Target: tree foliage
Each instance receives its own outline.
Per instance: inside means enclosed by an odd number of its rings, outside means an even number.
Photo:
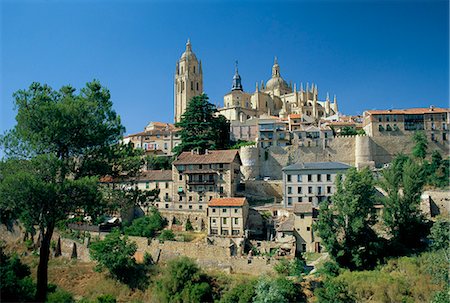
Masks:
[[[168,262],[167,266],[160,280],[156,281],[156,286],[155,290],[159,302],[172,302],[176,303],[187,302],[207,302],[212,301],[211,287],[208,283],[206,275],[204,275],[196,264],[190,259],[186,257],[182,257]]]
[[[31,275],[30,268],[21,262],[17,255],[10,256],[4,253],[3,247],[0,247],[0,297],[3,302],[26,302],[33,301],[35,293],[35,286],[30,275]]]
[[[282,303],[295,302],[299,299],[300,295],[297,290],[298,289],[293,282],[289,280],[284,277],[272,278],[265,277],[261,277],[258,281],[255,287],[255,296],[253,302],[256,303]]]
[[[151,238],[155,236],[156,232],[160,230],[164,227],[166,222],[159,212],[156,208],[152,208],[150,214],[143,217],[138,218],[132,221],[131,225],[125,228],[125,234],[132,236],[137,236]]]
[[[147,170],[171,170],[172,166],[172,158],[167,156],[159,156],[151,155],[145,157],[145,161]]]
[[[419,131],[414,133],[413,138],[415,145],[412,151],[413,156],[419,159],[425,159],[427,151],[428,145],[426,135],[422,132]]]
[[[433,223],[430,232],[431,248],[435,250],[442,250],[446,253],[447,257],[449,257],[448,253],[450,248],[450,220],[447,218],[441,217]]]
[[[174,151],[177,155],[183,151],[188,151],[196,149],[203,151],[207,149],[225,149],[229,144],[229,131],[230,127],[229,123],[224,116],[220,115],[216,117],[215,114],[217,111],[215,106],[208,102],[208,98],[206,94],[201,94],[203,95],[193,97],[188,104],[185,112],[182,116],[181,121],[175,124],[177,127],[181,128],[180,135],[182,143],[174,148]]]
[[[224,293],[219,303],[251,303],[255,295],[255,288],[257,280],[250,279],[239,284]]]
[[[391,241],[406,248],[416,247],[420,245],[420,239],[424,236],[427,229],[422,215],[420,209],[420,198],[425,181],[422,169],[420,165],[414,161],[402,155],[394,159],[390,167],[383,170],[381,179],[379,183],[382,189],[388,194],[383,200],[384,205],[383,214],[383,221],[392,237]]]
[[[274,267],[275,271],[280,275],[296,277],[301,277],[305,272],[305,265],[306,265],[304,260],[297,258],[291,259],[293,260],[281,259]]]
[[[331,197],[332,206],[326,201],[321,203],[319,217],[315,227],[319,234],[327,250],[331,256],[340,266],[352,269],[361,269],[371,267],[375,265],[377,261],[379,250],[379,243],[378,238],[372,228],[375,219],[374,212],[375,192],[373,176],[369,170],[365,169],[358,172],[356,169],[352,168],[347,171],[343,181],[340,175],[336,180],[336,193]]]
[[[121,236],[120,231],[115,229],[102,240],[92,242],[90,246],[90,253],[92,258],[97,261],[96,270],[101,271],[106,268],[112,277],[113,278],[133,288],[145,289],[148,285],[148,278],[149,266],[152,264],[138,264],[134,258],[134,255],[137,250],[137,245],[133,242],[129,242],[127,236]]]
[[[0,165],[0,205],[2,223],[8,223],[4,220],[20,219],[29,230],[34,231],[33,226],[38,226],[41,237],[37,278],[36,301],[45,301],[47,290],[47,270],[50,242],[56,223],[60,220],[65,219],[68,213],[80,208],[91,211],[99,205],[102,197],[98,190],[97,177],[108,172],[118,171],[123,165],[110,161],[115,154],[115,147],[121,138],[124,129],[118,116],[112,108],[109,91],[97,81],[89,82],[77,95],[74,88],[65,85],[58,92],[46,85],[34,83],[26,90],[20,90],[13,94],[17,110],[16,127],[0,138],[7,160]]]

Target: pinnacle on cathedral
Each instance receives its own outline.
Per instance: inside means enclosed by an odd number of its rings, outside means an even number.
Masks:
[[[235,64],[235,75],[233,76],[232,91],[238,90],[243,91],[243,88],[241,82],[241,78],[238,72],[238,61],[236,61]]]

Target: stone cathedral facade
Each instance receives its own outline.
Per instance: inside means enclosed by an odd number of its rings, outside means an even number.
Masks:
[[[281,118],[286,118],[291,114],[299,115],[304,123],[316,123],[321,119],[336,115],[338,111],[336,96],[331,102],[328,93],[325,100],[319,100],[317,84],[307,85],[305,90],[302,83],[298,91],[296,84],[289,84],[281,77],[279,64],[276,57],[272,69],[272,77],[266,82],[256,83],[255,91],[250,93],[244,91],[241,78],[238,71],[237,64],[233,79],[231,91],[224,96],[223,107],[218,108],[219,113],[225,116],[228,120],[244,122],[248,119],[271,116],[277,116]],[[174,80],[174,108],[175,122],[179,122],[186,109],[187,104],[192,97],[199,95],[203,92],[203,77],[201,60],[198,60],[192,49],[189,39],[185,51],[177,62]]]

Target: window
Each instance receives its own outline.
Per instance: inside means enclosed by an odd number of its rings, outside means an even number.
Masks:
[[[197,81],[196,85],[196,89],[198,92],[199,88],[199,83]]]
[[[287,175],[287,182],[291,182],[291,175]]]
[[[432,141],[436,141],[435,138],[435,134],[432,133],[431,135],[431,139]]]
[[[213,235],[217,235],[218,234],[218,230],[216,229],[211,229],[211,234]]]
[[[237,225],[239,224],[239,218],[234,218],[234,224]]]
[[[326,177],[327,181],[330,182],[331,180],[331,174],[327,174]]]
[[[215,213],[216,211],[215,207],[214,209],[213,207],[212,212]]]
[[[229,235],[229,231],[227,230],[222,230],[222,235],[226,236]]]
[[[168,148],[168,144],[166,143],[164,143],[164,149],[167,149]]]
[[[382,115],[378,116],[378,122],[382,122],[382,116],[380,116]]]
[[[331,194],[332,188],[331,186],[327,186],[327,194]]]
[[[222,218],[222,222],[224,225],[227,224],[227,218]]]
[[[302,175],[297,175],[297,182],[302,182]]]
[[[146,189],[149,189],[149,182],[146,182]]]
[[[238,208],[234,209],[234,213],[238,213],[238,209],[236,209]]]
[[[189,196],[188,198],[188,202],[189,200],[191,203],[192,199],[192,196]]]
[[[296,202],[302,202],[303,198],[302,200],[302,197],[298,197],[297,199],[298,201]]]
[[[392,131],[392,129],[390,125],[388,123],[386,126],[386,131]]]
[[[182,205],[179,205],[179,209],[182,209]]]
[[[238,230],[232,230],[232,235],[239,235],[240,233],[240,231]]]
[[[214,224],[216,223],[216,219],[214,217],[212,220],[213,225]]]
[[[297,193],[300,194],[302,193],[302,187],[298,186],[300,187],[297,187]]]
[[[181,173],[179,176],[179,181],[183,181],[181,180],[183,179]]]
[[[165,204],[165,207],[166,209],[170,207],[169,206],[168,204]]]
[[[312,182],[312,175],[309,174],[308,177],[308,182]]]
[[[200,210],[204,208],[203,207],[202,205],[199,205],[199,208]]]
[[[317,193],[318,195],[322,195],[322,187],[319,186],[317,189]]]
[[[189,209],[192,209],[192,205],[189,205]]]
[[[308,188],[308,194],[312,194],[313,192],[313,188],[314,187],[310,186]]]
[[[169,188],[169,183],[167,182],[165,182],[165,187],[166,189]]]
[[[200,163],[199,168],[201,170],[203,168],[201,164]]]
[[[310,231],[310,227],[309,226],[305,229],[308,231]]]
[[[157,181],[155,184],[155,188],[158,189],[159,189],[159,184]]]
[[[311,197],[308,198],[309,202],[312,202],[313,198]]]
[[[390,115],[386,115],[386,122],[390,122]]]
[[[291,187],[287,187],[287,192],[288,194],[292,194],[292,188]]]
[[[321,182],[321,174],[317,174],[317,181],[320,182]]]
[[[447,134],[445,133],[442,134],[442,139],[443,141],[447,141]]]
[[[220,162],[219,167],[220,169],[224,168],[223,164],[221,163]]]
[[[288,197],[287,205],[288,203],[288,205],[292,205],[292,198],[290,197]]]
[[[303,219],[304,219],[304,214],[300,214],[300,218]]]
[[[302,251],[305,252],[306,250],[306,244],[304,243],[302,243]]]
[[[182,201],[183,200],[181,195],[179,195],[179,201]]]
[[[191,81],[191,91],[195,90],[194,89],[193,81]]]

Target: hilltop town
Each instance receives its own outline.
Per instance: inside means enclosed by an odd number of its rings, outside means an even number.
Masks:
[[[57,262],[58,258],[80,262],[60,265],[75,272],[77,264],[95,264],[109,273],[108,278],[128,286],[130,292],[152,288],[157,297],[141,294],[144,301],[191,302],[279,302],[275,299],[264,301],[264,289],[278,289],[286,302],[350,302],[369,299],[353,289],[350,282],[337,281],[337,276],[359,271],[378,270],[384,263],[389,273],[408,260],[394,258],[424,253],[436,257],[448,243],[438,244],[448,223],[450,204],[448,176],[450,109],[426,105],[422,108],[365,110],[361,116],[346,115],[339,110],[337,95],[320,93],[316,83],[296,84],[282,78],[282,67],[275,56],[270,79],[256,82],[253,91],[245,91],[237,63],[234,75],[230,76],[231,90],[224,94],[222,106],[216,107],[209,102],[204,90],[202,64],[188,39],[184,52],[174,65],[174,121],[150,121],[141,132],[122,136],[120,122],[110,108],[109,93],[97,82],[88,83],[82,94],[76,97],[69,86],[54,93],[49,87],[34,83],[28,90],[17,93],[19,108],[18,121],[25,124],[18,132],[36,150],[36,158],[1,163],[0,184],[3,216],[2,237],[7,247],[20,250],[26,244],[28,249],[20,256],[31,259],[30,251],[39,256],[41,262]],[[55,105],[61,103],[61,117],[70,112],[68,104],[82,104],[69,124],[54,123],[49,96],[56,96]],[[426,300],[444,295],[448,288],[441,278],[437,283],[423,286]],[[37,299],[47,298],[47,277],[40,266],[35,270],[38,277]],[[45,117],[50,118],[37,128],[28,107],[41,106]],[[383,294],[383,303],[407,297],[406,292],[394,291],[395,295]],[[218,272],[224,272],[233,278],[222,284]],[[409,299],[419,301],[421,294],[411,291]],[[25,190],[29,184],[36,185],[37,193]],[[43,139],[26,133],[40,130]],[[199,136],[201,142],[187,142],[189,137]],[[149,287],[148,276],[160,278]],[[107,297],[94,302],[117,302]],[[4,255],[2,247],[2,261],[15,260]],[[158,272],[154,267],[162,265],[165,269]],[[209,127],[207,134],[202,132],[202,127]],[[185,267],[190,279],[183,276]],[[91,116],[99,111],[101,118]],[[51,202],[41,205],[50,196]],[[49,131],[55,125],[61,129]]]

